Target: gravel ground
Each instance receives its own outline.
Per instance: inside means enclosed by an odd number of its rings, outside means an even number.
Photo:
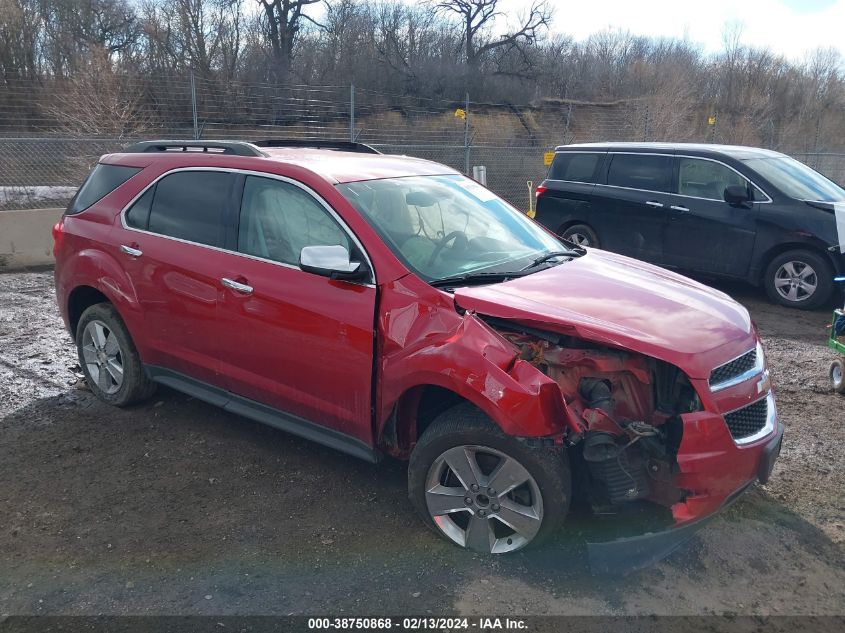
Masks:
[[[74,385],[75,353],[55,308],[51,272],[0,274],[0,614],[510,614],[845,614],[845,431],[842,424],[845,400],[828,389],[826,371],[833,354],[823,345],[829,311],[802,313],[771,306],[756,291],[740,286],[722,287],[749,307],[764,338],[786,432],[783,451],[769,484],[752,490],[673,555],[649,569],[622,577],[595,577],[588,572],[582,539],[592,520],[576,516],[549,550],[492,558],[466,553],[428,533],[407,502],[403,464],[391,461],[373,466],[243,419],[163,388],[147,404],[124,410],[111,409]]]

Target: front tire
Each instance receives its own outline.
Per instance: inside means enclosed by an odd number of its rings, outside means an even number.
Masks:
[[[833,274],[830,264],[821,256],[808,250],[793,250],[778,255],[769,263],[764,274],[764,285],[769,298],[774,302],[784,306],[801,309],[813,309],[822,305],[830,299],[833,291]]]
[[[79,361],[87,382],[93,393],[103,401],[114,406],[123,407],[146,399],[154,393],[156,385],[147,376],[143,369],[139,355],[123,321],[114,307],[108,303],[101,303],[89,307],[83,312],[77,327],[76,337]]]
[[[416,510],[429,528],[460,546],[484,553],[506,553],[542,542],[560,526],[566,516],[570,499],[570,473],[565,450],[561,447],[532,448],[505,434],[481,411],[470,405],[459,405],[438,416],[424,432],[411,455],[408,474],[409,496]]]

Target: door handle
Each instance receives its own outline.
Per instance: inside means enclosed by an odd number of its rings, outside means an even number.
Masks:
[[[665,204],[655,201],[646,201],[645,204],[652,207],[657,208],[663,208]]]
[[[120,249],[123,253],[135,258],[139,257],[144,253],[139,249],[125,245],[120,245]]]
[[[253,293],[253,287],[236,281],[228,278],[221,278],[221,282],[223,286],[227,287],[237,292],[245,295],[249,295]]]
[[[686,213],[690,211],[690,209],[683,206],[674,205],[670,206],[670,209],[673,210]]]

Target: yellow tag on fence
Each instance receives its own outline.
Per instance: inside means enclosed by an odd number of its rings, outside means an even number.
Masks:
[[[548,166],[552,164],[555,154],[554,152],[545,152],[543,157],[545,166]]]

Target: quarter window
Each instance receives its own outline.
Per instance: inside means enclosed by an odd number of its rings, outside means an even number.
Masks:
[[[615,154],[612,159],[608,174],[607,184],[615,186],[659,192],[669,192],[672,173],[672,156],[641,154]]]
[[[728,167],[720,163],[708,160],[703,160],[691,158],[679,158],[679,191],[681,195],[724,201],[724,189],[731,185],[738,185],[747,188],[748,182],[744,177]]]
[[[223,243],[224,227],[224,212],[230,199],[234,177],[231,173],[211,171],[184,171],[165,176],[157,183],[149,212],[148,231],[193,242],[221,247]],[[143,217],[143,209],[139,209],[138,216],[139,223]],[[141,198],[136,204],[143,202]]]
[[[155,185],[146,191],[132,206],[126,213],[126,222],[128,226],[143,230],[147,230],[149,225],[149,219],[151,206],[155,190]]]
[[[348,236],[328,211],[309,194],[297,186],[274,179],[247,176],[241,206],[238,242],[239,252],[298,266],[301,249],[307,246],[328,245],[341,245],[351,252]]]
[[[141,170],[140,168],[129,167],[117,165],[97,164],[75,195],[68,207],[66,213],[73,214],[82,212],[116,189]]]
[[[596,182],[596,173],[603,155],[595,153],[561,152],[555,155],[549,174],[549,179],[575,182],[592,183]]]

